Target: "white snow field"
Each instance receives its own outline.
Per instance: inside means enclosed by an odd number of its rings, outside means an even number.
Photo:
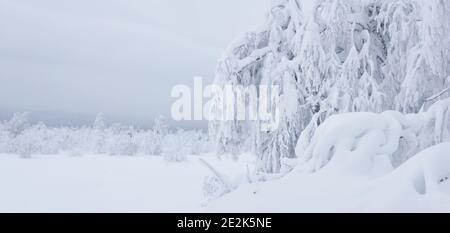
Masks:
[[[166,163],[161,156],[120,156],[90,155],[73,157],[64,155],[45,155],[24,159],[16,155],[0,155],[0,212],[186,212],[201,211],[204,200],[202,190],[203,181],[204,177],[210,174],[209,170],[199,163],[199,156],[191,156],[187,162],[179,163]],[[241,170],[242,163],[235,163],[225,160],[218,161],[215,156],[206,156],[211,164],[220,164],[228,171]]]
[[[0,212],[450,212],[450,143],[443,143],[423,151],[393,171],[380,164],[375,167],[376,173],[365,173],[353,170],[344,171],[333,166],[327,167],[315,173],[306,173],[295,170],[279,180],[251,184],[245,183],[234,191],[208,203],[203,196],[202,189],[204,178],[212,173],[198,162],[200,158],[207,160],[216,167],[234,176],[245,169],[250,160],[235,162],[225,159],[219,160],[213,155],[189,157],[188,162],[178,163],[165,163],[162,157],[142,156],[129,157],[123,156],[89,155],[76,157],[62,155],[46,156],[35,156],[30,159],[24,159],[14,155],[0,155]]]

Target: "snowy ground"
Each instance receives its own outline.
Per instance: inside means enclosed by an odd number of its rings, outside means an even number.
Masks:
[[[214,155],[190,156],[189,161],[184,163],[165,163],[161,157],[143,156],[128,157],[124,156],[89,155],[76,157],[62,155],[46,156],[35,156],[30,159],[22,159],[14,155],[0,155],[0,212],[450,212],[450,171],[447,166],[450,162],[450,143],[444,143],[424,151],[393,171],[375,176],[362,176],[351,171],[346,172],[331,166],[313,174],[305,174],[295,170],[280,180],[264,183],[244,184],[235,191],[205,205],[202,189],[204,177],[212,174],[198,159],[203,158],[221,171],[238,174],[246,169],[247,164],[252,162],[249,157],[236,163],[225,159],[219,161]]]
[[[165,163],[161,157],[143,156],[130,157],[122,156],[89,155],[77,157],[73,157],[61,155],[56,156],[35,156],[30,159],[22,159],[15,155],[0,155],[0,212],[142,212],[184,212],[201,211],[203,201],[202,186],[204,177],[210,174],[209,170],[199,163],[199,157],[190,157],[188,162],[182,163]],[[241,165],[226,161],[221,161],[229,169]],[[213,156],[204,156],[212,163],[220,162]]]
[[[233,212],[237,211],[246,212],[389,212],[450,212],[450,148],[450,143],[444,143],[425,150],[417,155],[395,170],[373,176],[367,176],[360,171],[340,169],[338,165],[326,167],[317,173],[307,174],[296,171],[292,172],[282,179],[273,182],[262,184],[253,184],[244,186],[229,195],[210,203],[207,211]],[[231,203],[240,203],[238,211]]]

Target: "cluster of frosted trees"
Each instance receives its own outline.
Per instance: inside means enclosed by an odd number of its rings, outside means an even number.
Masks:
[[[54,154],[67,153],[71,155],[98,154],[121,155],[162,155],[169,161],[184,161],[188,155],[199,154],[207,152],[211,149],[209,145],[209,140],[207,136],[200,131],[187,131],[179,130],[174,132],[170,131],[166,120],[162,117],[155,119],[155,123],[153,129],[149,130],[144,130],[116,123],[109,126],[106,124],[103,114],[98,114],[92,126],[86,126],[77,128],[63,127],[48,127],[43,123],[32,124],[28,113],[17,113],[8,121],[0,122],[0,153],[9,154],[19,154],[24,157],[29,157],[36,154]]]
[[[279,85],[281,89],[279,101],[270,104],[279,109],[280,124],[278,129],[270,131],[260,131],[260,121],[214,121],[210,123],[210,132],[219,153],[239,153],[243,151],[252,151],[258,157],[258,171],[266,173],[280,173],[282,159],[302,156],[295,153],[295,149],[301,134],[306,138],[312,138],[316,128],[333,115],[349,112],[371,112],[378,113],[388,110],[395,110],[402,113],[416,113],[427,110],[434,102],[450,97],[450,2],[446,0],[273,0],[266,23],[258,30],[248,33],[231,44],[219,62],[215,82],[220,85],[228,84],[245,86],[254,85]]]

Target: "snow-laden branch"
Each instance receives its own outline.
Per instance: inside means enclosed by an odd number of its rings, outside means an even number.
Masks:
[[[261,61],[267,54],[271,52],[270,48],[269,48],[265,47],[267,48],[258,49],[254,51],[248,56],[240,60],[235,68],[235,72],[238,73],[244,70],[253,65],[257,62]]]
[[[436,94],[432,96],[427,99],[426,98],[426,102],[430,102],[435,100],[439,98],[448,92],[450,92],[450,87],[447,88]]]

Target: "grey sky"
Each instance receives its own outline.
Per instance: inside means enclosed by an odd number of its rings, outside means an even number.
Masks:
[[[89,118],[101,111],[112,118],[121,120],[127,123],[149,124],[155,116],[161,114],[169,116],[171,103],[170,90],[176,84],[192,84],[193,76],[202,76],[212,81],[216,62],[224,48],[237,36],[262,24],[270,0],[38,0],[0,0],[0,119],[6,117],[14,111],[30,111],[43,120],[63,121],[69,118]]]

